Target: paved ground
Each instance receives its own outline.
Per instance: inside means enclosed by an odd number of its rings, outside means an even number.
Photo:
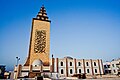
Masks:
[[[97,75],[99,76],[87,76],[87,79],[78,79],[75,77],[68,77],[64,78],[62,77],[59,79],[56,80],[120,80],[120,75],[119,77],[115,75],[101,75],[103,76]],[[47,79],[46,78],[46,80],[47,80]]]
[[[44,78],[44,80],[120,80],[120,75],[119,77],[115,75],[102,75],[102,77],[98,75],[99,76],[87,76],[87,79],[78,79],[75,77],[65,77],[67,78],[63,77],[60,77],[60,79],[54,79]],[[37,80],[34,78],[30,78],[24,79],[26,78],[22,79],[16,79],[19,80]],[[8,79],[6,80],[10,80],[12,79]],[[0,78],[0,80],[1,80],[1,79]]]
[[[102,78],[100,79],[52,79],[55,80],[120,80],[120,78]],[[50,79],[43,79],[46,80],[52,80]]]
[[[116,78],[99,78],[99,79],[76,79],[76,78],[71,78],[69,77],[69,79],[49,79],[49,78],[44,78],[44,80],[120,80],[120,77],[116,77]],[[15,79],[15,80],[37,80],[33,78],[28,78],[28,79]],[[11,80],[11,79],[0,79],[0,80]],[[12,80],[14,80],[12,79]]]
[[[119,78],[107,78],[95,79],[80,79],[83,80],[120,80],[120,76]]]

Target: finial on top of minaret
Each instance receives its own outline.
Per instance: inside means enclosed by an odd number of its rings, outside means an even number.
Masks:
[[[44,4],[41,5],[44,7]]]
[[[52,57],[53,59],[53,55],[52,53]]]
[[[48,18],[45,7],[44,6],[43,4],[41,8],[40,7],[40,12],[39,10],[37,17],[36,15],[36,19],[43,20],[43,21],[47,21],[51,22]]]

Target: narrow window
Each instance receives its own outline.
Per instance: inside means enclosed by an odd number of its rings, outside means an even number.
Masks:
[[[96,62],[94,62],[94,66],[96,66]]]
[[[79,69],[79,73],[81,73],[81,69]]]
[[[63,74],[63,69],[61,69],[61,74]]]
[[[81,66],[81,64],[82,63],[78,62],[78,66]]]
[[[72,66],[72,62],[70,62],[70,66]]]
[[[114,67],[114,64],[111,65]]]
[[[61,66],[63,66],[63,62],[61,62]]]
[[[115,73],[116,73],[115,69],[114,72]]]
[[[95,69],[95,73],[97,73],[97,69]]]
[[[108,68],[110,68],[110,65],[107,65]]]
[[[104,67],[105,68],[107,68],[105,64]]]
[[[89,69],[87,69],[87,73],[89,73]]]
[[[70,69],[70,74],[72,74],[72,69]]]
[[[89,66],[88,62],[86,62],[86,65]]]

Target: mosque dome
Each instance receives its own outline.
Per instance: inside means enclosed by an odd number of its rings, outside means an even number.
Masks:
[[[70,59],[74,59],[73,58],[69,56],[65,56],[64,58]]]
[[[42,62],[40,59],[37,59],[33,61],[32,66],[42,66],[43,63]]]

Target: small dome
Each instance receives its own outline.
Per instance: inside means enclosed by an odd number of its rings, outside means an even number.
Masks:
[[[65,56],[64,58],[73,59],[73,58],[69,56]]]
[[[35,60],[34,60],[32,64],[32,66],[42,66],[42,61],[39,59]]]

